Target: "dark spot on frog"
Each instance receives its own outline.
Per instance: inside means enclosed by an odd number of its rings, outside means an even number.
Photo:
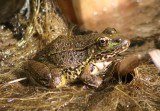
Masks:
[[[78,54],[80,55],[77,54],[79,58],[83,57],[84,56],[83,53]]]
[[[72,44],[69,42],[65,44],[67,45],[65,46],[70,46]]]
[[[64,73],[67,73],[68,72],[67,69],[64,69]]]
[[[68,71],[68,74],[71,75],[71,72]]]
[[[67,48],[65,46],[61,49],[65,50]]]
[[[58,51],[60,49],[57,47],[55,47],[56,51]]]
[[[62,55],[63,60],[65,57],[65,55]]]
[[[79,64],[82,60],[83,59],[79,59]]]
[[[72,70],[71,66],[70,68],[69,66],[69,70]]]
[[[50,25],[50,29],[53,29],[52,25],[51,27]]]
[[[93,43],[93,41],[94,40],[90,39],[86,42],[88,42],[88,44]]]
[[[75,44],[75,48],[79,48],[79,47],[83,46],[83,42],[84,41],[80,40]]]
[[[60,65],[64,64],[63,63],[63,60],[60,60]]]
[[[73,57],[72,58],[71,56],[70,61],[73,61]]]
[[[57,41],[56,46],[56,47],[60,47],[58,46],[61,45],[62,42],[61,41]]]

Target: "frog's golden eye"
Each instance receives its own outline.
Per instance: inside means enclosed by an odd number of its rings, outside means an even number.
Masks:
[[[106,37],[102,38],[101,37],[99,41],[100,43],[101,48],[102,47],[106,47],[108,44],[109,39]]]

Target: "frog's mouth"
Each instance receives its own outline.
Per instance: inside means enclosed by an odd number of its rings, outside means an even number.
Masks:
[[[130,44],[130,41],[126,39],[112,39],[110,42],[111,47],[105,51],[105,50],[101,52],[100,56],[99,53],[96,58],[98,59],[105,60],[114,56],[125,51],[126,50],[127,50]]]

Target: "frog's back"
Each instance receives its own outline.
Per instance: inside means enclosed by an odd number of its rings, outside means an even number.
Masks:
[[[74,67],[79,67],[77,66],[82,65],[82,62],[84,62],[88,56],[87,47],[88,47],[92,45],[96,43],[95,42],[97,38],[97,33],[93,33],[93,34],[84,35],[72,36],[69,37],[65,36],[60,36],[56,39],[53,41],[48,45],[33,58],[37,60],[38,61],[42,62],[44,61],[48,61],[55,64],[56,66],[61,67],[67,67],[65,68]]]
[[[52,54],[66,52],[74,50],[74,51],[78,50],[82,50],[87,47],[95,43],[95,42],[97,38],[97,34],[96,33],[94,34],[82,35],[74,36],[74,35],[69,37],[65,36],[60,36],[55,40],[51,42],[53,43],[48,44],[50,45],[46,47],[48,47],[48,52],[49,50],[51,55]]]

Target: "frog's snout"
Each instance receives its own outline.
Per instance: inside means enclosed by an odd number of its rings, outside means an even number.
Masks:
[[[117,39],[113,42],[116,42],[120,45],[117,46],[120,51],[120,49],[124,51],[127,49],[128,49],[129,45],[130,45],[130,41],[127,39]]]
[[[112,41],[114,42],[112,43],[116,42],[120,44],[119,47],[120,45],[121,49],[124,49],[129,47],[130,43],[131,42],[127,39],[117,39]]]
[[[130,41],[126,39],[125,39],[123,40],[122,41],[122,49],[125,49],[127,47],[128,48],[130,44]]]

